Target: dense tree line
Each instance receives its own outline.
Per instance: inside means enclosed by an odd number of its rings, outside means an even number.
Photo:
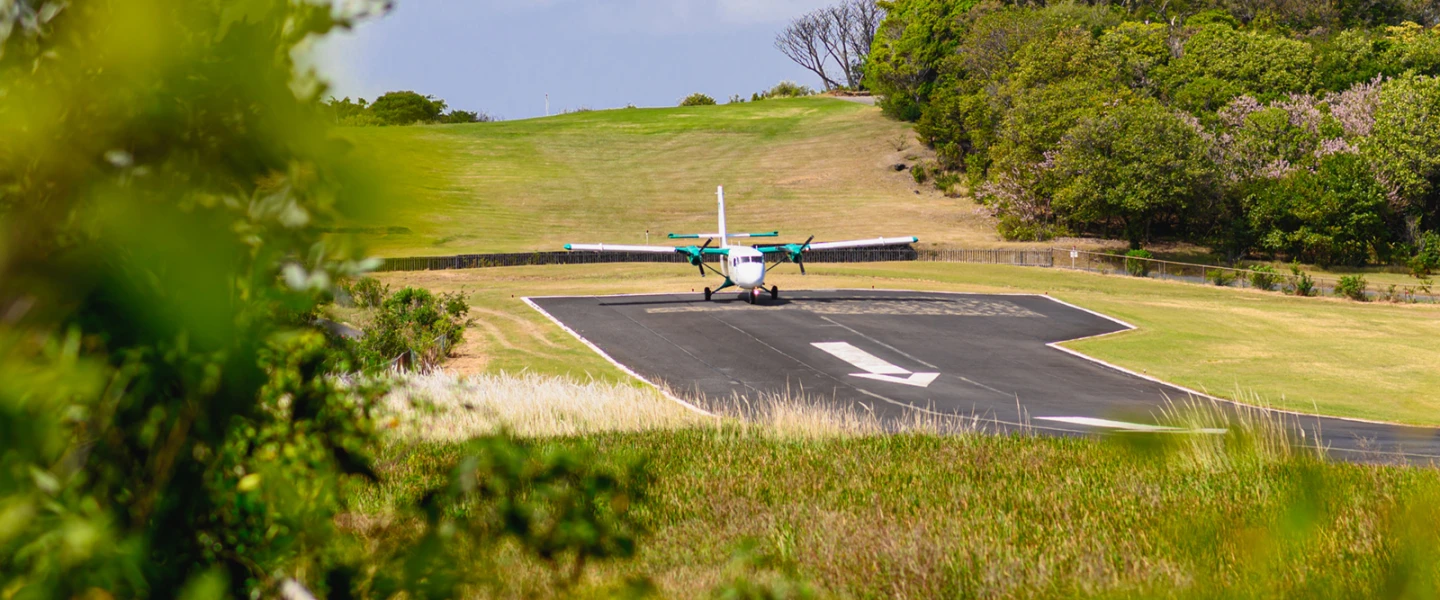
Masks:
[[[1095,4],[1024,2],[1008,5],[967,0],[898,0],[880,3],[887,12],[867,64],[866,81],[890,116],[916,121],[921,138],[936,149],[940,168],[966,174],[978,198],[994,211],[1006,238],[1039,240],[1066,233],[1124,237],[1135,247],[1160,237],[1205,243],[1232,256],[1264,253],[1330,265],[1405,261],[1432,249],[1440,214],[1440,35],[1434,3],[1387,0],[1316,2],[1219,0],[1184,2],[1133,1]]]
[[[353,101],[348,97],[338,100],[331,98],[323,104],[335,123],[348,126],[432,124],[490,122],[497,119],[485,113],[452,109],[447,112],[447,104],[444,100],[429,96],[424,96],[412,91],[395,91],[386,93],[369,104],[363,97]]]

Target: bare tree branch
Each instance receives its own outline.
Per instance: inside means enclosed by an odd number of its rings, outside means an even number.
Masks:
[[[853,20],[851,37],[852,45],[852,52],[856,63],[862,67],[866,62],[879,27],[884,17],[884,10],[878,6],[876,0],[848,0],[851,6]],[[859,74],[863,78],[863,72]]]
[[[828,58],[839,65],[849,87],[856,87],[855,65],[851,58],[851,51],[853,47],[851,40],[853,15],[850,2],[846,1],[820,10],[814,13],[825,24],[820,32],[820,41],[826,51]]]
[[[793,20],[776,38],[775,46],[795,62],[820,77],[828,91],[842,86],[841,79],[830,75],[828,70],[832,64],[840,68],[844,86],[859,89],[863,76],[863,66],[884,15],[876,0],[841,0],[837,4],[808,13]]]
[[[824,40],[829,34],[826,20],[821,13],[817,11],[795,19],[775,37],[775,47],[797,64],[819,76],[827,90],[838,88],[839,83],[826,72],[826,64],[829,54],[827,45]]]

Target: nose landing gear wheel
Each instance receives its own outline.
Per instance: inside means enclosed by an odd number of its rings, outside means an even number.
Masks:
[[[746,301],[751,304],[755,304],[756,298],[756,293],[753,289],[743,294]]]
[[[777,300],[779,296],[778,286],[772,286],[770,290],[769,289],[771,300]]]
[[[707,286],[704,290],[704,298],[706,301],[710,301],[712,297],[713,291]]]

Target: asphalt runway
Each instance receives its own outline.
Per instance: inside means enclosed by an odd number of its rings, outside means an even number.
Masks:
[[[664,385],[682,399],[710,409],[759,402],[776,394],[802,394],[813,401],[865,407],[884,419],[905,418],[917,410],[965,417],[999,432],[1018,429],[1065,435],[1160,431],[1189,435],[1210,435],[1213,431],[1179,432],[1156,428],[1163,409],[1199,394],[1101,363],[1052,344],[1129,330],[1131,325],[1042,295],[960,294],[879,290],[782,291],[780,300],[751,305],[732,294],[718,294],[708,303],[698,294],[556,297],[528,298],[531,304],[610,359],[648,381]],[[1289,428],[1303,429],[1307,445],[1317,441],[1339,459],[1383,460],[1403,454],[1412,463],[1440,460],[1440,430],[1276,412]],[[1226,411],[1253,410],[1221,402]]]

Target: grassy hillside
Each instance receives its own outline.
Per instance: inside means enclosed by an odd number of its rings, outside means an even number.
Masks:
[[[1216,395],[1266,403],[1295,411],[1440,426],[1440,345],[1440,306],[1364,304],[1329,298],[1294,298],[1272,293],[1047,269],[936,263],[892,263],[863,265],[816,265],[805,278],[784,269],[775,271],[775,282],[783,288],[871,287],[967,291],[1018,291],[1044,293],[1139,325],[1140,330],[1072,344],[1073,348],[1107,361]],[[598,377],[619,381],[626,377],[517,299],[527,295],[689,291],[707,283],[680,266],[626,264],[589,266],[535,267],[383,274],[381,278],[394,285],[415,285],[442,291],[465,289],[479,322],[452,367],[465,372],[521,371]]]
[[[925,242],[988,247],[1000,243],[992,225],[976,213],[970,199],[950,199],[889,166],[927,153],[915,142],[907,124],[886,120],[875,107],[826,98],[803,98],[706,107],[593,111],[520,121],[464,125],[349,129],[342,132],[389,175],[388,202],[374,226],[405,227],[410,233],[363,236],[379,256],[409,256],[560,249],[567,242],[644,243],[647,228],[653,241],[669,232],[709,232],[715,228],[715,187],[725,185],[732,230],[779,230],[788,238],[917,235]]]

